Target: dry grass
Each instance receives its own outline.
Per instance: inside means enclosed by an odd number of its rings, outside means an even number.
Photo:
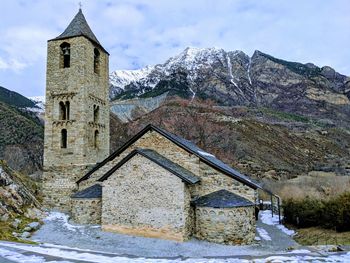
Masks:
[[[310,228],[296,229],[297,233],[294,237],[294,238],[299,244],[304,245],[350,245],[350,232],[337,232],[333,230],[320,228],[316,227],[312,227]]]
[[[264,184],[273,192],[279,195],[283,200],[290,199],[296,199],[300,200],[306,197],[310,197],[320,199],[326,199],[337,196],[345,192],[349,191],[350,185],[350,177],[344,176],[339,176],[331,175],[327,176],[323,175],[308,176],[304,175],[293,179],[282,181],[277,181],[266,179],[264,180]]]

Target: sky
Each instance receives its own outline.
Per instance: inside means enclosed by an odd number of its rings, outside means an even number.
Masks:
[[[174,56],[188,47],[213,47],[222,48],[228,51],[241,50],[251,56],[256,49],[282,59],[306,63],[311,62],[319,66],[329,65],[341,73],[350,76],[350,0],[291,0],[287,1],[277,0],[81,0],[83,12],[90,26],[100,42],[110,54],[110,71],[121,69],[134,69],[165,62],[169,57]],[[0,20],[0,86],[13,90],[27,96],[39,96],[45,94],[45,84],[47,41],[61,34],[79,10],[79,0],[0,0],[1,13]]]

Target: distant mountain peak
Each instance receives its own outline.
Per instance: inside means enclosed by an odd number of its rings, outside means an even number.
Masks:
[[[203,48],[187,47],[183,51],[167,60],[163,63],[137,70],[127,71],[116,71],[111,74],[111,83],[110,96],[111,100],[122,100],[136,98],[154,98],[163,94],[170,96],[176,95],[191,100],[197,98],[214,100],[218,105],[229,106],[239,105],[261,107],[270,107],[284,111],[311,114],[324,114],[326,107],[346,105],[350,105],[350,78],[340,74],[330,67],[326,66],[321,68],[311,63],[306,64],[288,61],[277,58],[258,50],[250,57],[241,51],[226,51],[220,48]]]

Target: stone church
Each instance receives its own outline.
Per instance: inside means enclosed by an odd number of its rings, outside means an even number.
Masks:
[[[184,241],[192,237],[219,243],[232,244],[248,244],[254,240],[256,227],[255,210],[258,189],[262,189],[260,185],[219,160],[213,155],[202,150],[194,144],[167,131],[152,125],[147,126],[111,155],[109,149],[109,102],[108,93],[109,55],[97,39],[87,23],[81,9],[62,34],[48,41],[46,97],[46,113],[44,150],[43,199],[45,207],[69,213],[77,224],[100,224],[103,230],[127,234]]]

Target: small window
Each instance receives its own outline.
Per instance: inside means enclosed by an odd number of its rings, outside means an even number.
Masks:
[[[66,112],[66,119],[69,120],[70,118],[70,102],[68,101],[65,102]]]
[[[94,123],[98,123],[99,119],[99,106],[95,105],[93,107],[93,115],[94,113],[93,119]]]
[[[60,59],[60,67],[63,68],[69,68],[70,66],[70,44],[66,42],[65,42],[60,45],[61,50]]]
[[[99,131],[97,130],[95,130],[94,135],[94,147],[97,148],[98,148],[99,144],[98,146],[99,142]]]
[[[67,131],[66,129],[62,129],[61,132],[61,148],[67,148]]]
[[[100,74],[100,53],[98,49],[96,47],[94,50],[94,72],[98,74]]]
[[[59,119],[62,120],[66,120],[67,118],[67,114],[66,116],[67,110],[66,112],[66,107],[65,103],[61,101],[59,104]]]

